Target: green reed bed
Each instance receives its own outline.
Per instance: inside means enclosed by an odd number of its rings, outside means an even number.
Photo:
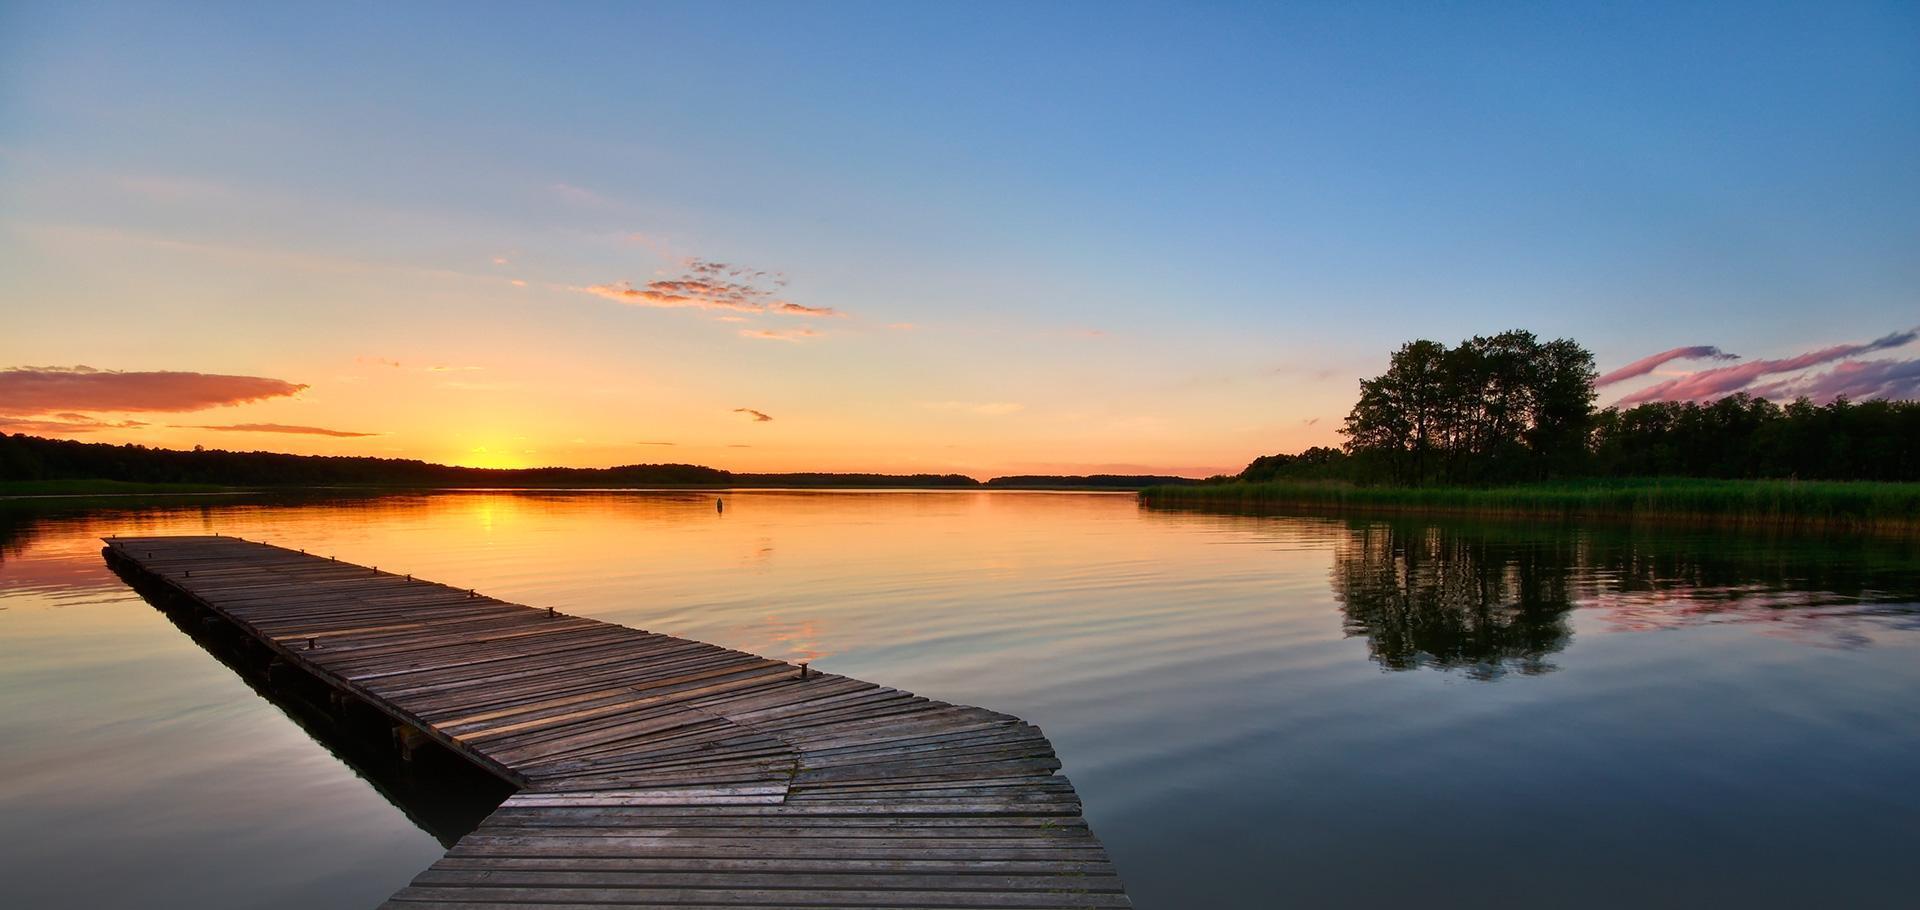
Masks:
[[[1428,487],[1359,486],[1324,482],[1233,483],[1144,489],[1138,494],[1142,503],[1155,507],[1248,509],[1289,508],[1555,517],[1663,520],[1920,533],[1920,483],[1808,482],[1777,480],[1681,479],[1582,481],[1487,487],[1434,486]]]

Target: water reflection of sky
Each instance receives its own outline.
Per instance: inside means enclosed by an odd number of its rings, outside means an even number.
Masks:
[[[1564,906],[1730,899],[1757,905],[1833,897],[1835,881],[1870,899],[1919,884],[1895,849],[1920,806],[1903,778],[1920,741],[1911,695],[1920,680],[1914,545],[1887,541],[1810,541],[1707,533],[1143,512],[1128,497],[993,493],[739,493],[718,513],[711,494],[473,493],[95,509],[0,509],[0,826],[9,845],[58,822],[60,832],[0,859],[13,893],[41,897],[110,850],[115,874],[83,879],[104,903],[165,882],[183,906],[207,904],[366,905],[425,865],[438,846],[104,570],[99,535],[219,532],[263,539],[545,606],[754,651],[1030,718],[1050,733],[1141,907],[1270,905],[1276,880],[1296,902],[1370,904],[1484,893],[1484,857],[1501,855],[1505,887]]]

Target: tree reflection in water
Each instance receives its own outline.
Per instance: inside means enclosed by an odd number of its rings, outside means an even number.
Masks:
[[[1571,610],[1592,610],[1610,630],[1643,631],[1714,622],[1776,622],[1782,634],[1837,647],[1865,647],[1880,627],[1912,628],[1916,623],[1915,541],[1618,528],[1593,528],[1469,522],[1431,523],[1404,521],[1353,521],[1335,545],[1330,581],[1348,636],[1365,636],[1371,656],[1385,668],[1458,670],[1475,679],[1494,679],[1509,673],[1540,674],[1556,669],[1550,657],[1566,648],[1572,637]]]
[[[1335,548],[1331,585],[1343,608],[1347,635],[1367,637],[1370,654],[1389,670],[1421,668],[1461,669],[1474,678],[1493,678],[1511,671],[1534,675],[1554,669],[1548,658],[1565,647],[1572,635],[1565,614],[1572,608],[1567,567],[1576,563],[1565,543],[1550,540],[1506,541],[1444,527],[1380,523],[1355,527]]]

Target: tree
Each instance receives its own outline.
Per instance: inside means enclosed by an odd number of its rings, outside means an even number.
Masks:
[[[1403,483],[1515,480],[1561,475],[1580,469],[1593,416],[1593,357],[1575,342],[1563,339],[1543,344],[1530,332],[1515,330],[1491,336],[1476,336],[1453,348],[1426,339],[1405,344],[1392,357],[1386,374],[1362,381],[1360,397],[1346,421],[1347,451],[1361,460],[1379,464],[1384,473]]]

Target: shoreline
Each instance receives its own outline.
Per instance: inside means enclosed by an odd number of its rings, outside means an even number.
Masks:
[[[1665,478],[1640,481],[1585,481],[1493,487],[1365,487],[1333,483],[1283,482],[1144,488],[1137,498],[1146,508],[1263,513],[1285,510],[1320,515],[1419,515],[1563,521],[1574,520],[1920,537],[1920,484],[1902,483]]]
[[[146,484],[111,481],[80,480],[74,481],[0,481],[0,503],[102,498],[120,499],[150,497],[263,495],[313,493],[372,494],[480,492],[614,493],[681,492],[913,492],[1091,493],[1135,496],[1146,487],[1116,487],[1097,485],[1023,485],[925,486],[876,484],[817,485],[687,484],[655,484],[623,486],[565,484],[545,485],[484,485],[462,484],[433,485],[401,484],[262,485]]]

